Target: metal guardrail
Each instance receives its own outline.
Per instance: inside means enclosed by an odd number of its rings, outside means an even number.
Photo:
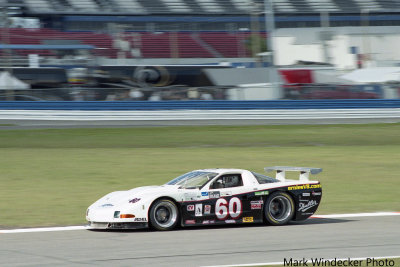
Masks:
[[[201,121],[216,120],[220,121],[235,120],[270,120],[274,121],[285,120],[324,120],[326,121],[336,119],[400,119],[400,108],[394,109],[331,109],[285,110],[184,110],[126,111],[97,111],[61,110],[57,111],[53,110],[0,110],[0,120],[30,120],[53,121]]]
[[[0,110],[85,110],[120,111],[124,110],[128,111],[143,110],[291,110],[314,109],[382,109],[393,109],[400,108],[400,99],[373,99],[371,100],[292,100],[258,101],[221,101],[217,100],[211,101],[0,101]]]

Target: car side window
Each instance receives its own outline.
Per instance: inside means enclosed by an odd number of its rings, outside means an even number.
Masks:
[[[257,180],[259,184],[273,183],[278,182],[280,181],[276,179],[265,175],[260,174],[253,172],[252,173]]]
[[[229,188],[243,186],[243,183],[242,178],[240,174],[227,174],[229,175],[224,175],[218,178],[210,185],[210,189],[214,189]]]

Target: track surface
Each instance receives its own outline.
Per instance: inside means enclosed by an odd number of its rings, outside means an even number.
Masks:
[[[84,230],[57,232],[0,234],[0,266],[193,266],[239,264],[266,262],[280,262],[291,257],[296,259],[307,258],[344,258],[390,256],[399,255],[400,247],[400,216],[388,216],[386,217],[369,217],[330,219],[313,218],[303,222],[281,227],[275,227],[259,225],[253,226],[238,226],[206,228],[190,228],[167,232],[157,232],[146,230],[124,232],[120,231],[92,231]]]

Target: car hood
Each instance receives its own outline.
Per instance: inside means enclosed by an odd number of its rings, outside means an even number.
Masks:
[[[119,191],[113,192],[105,196],[94,203],[98,207],[105,207],[110,206],[108,207],[116,206],[122,204],[133,203],[145,200],[149,198],[153,199],[161,196],[170,195],[178,190],[179,186],[171,185],[162,185],[160,186],[146,186],[135,188],[125,191]]]

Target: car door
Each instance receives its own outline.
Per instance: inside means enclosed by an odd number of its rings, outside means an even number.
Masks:
[[[209,200],[204,205],[204,213],[211,215],[211,217],[215,219],[215,223],[230,223],[253,222],[253,217],[249,215],[249,207],[250,207],[248,195],[249,190],[243,180],[242,173],[231,173],[229,174],[223,174],[212,181],[208,186],[208,196]]]

